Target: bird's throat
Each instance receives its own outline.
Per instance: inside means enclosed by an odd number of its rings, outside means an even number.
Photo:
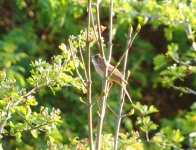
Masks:
[[[95,68],[95,69],[99,75],[103,78],[104,76],[104,70],[103,66],[98,63],[94,60],[92,60],[93,64]]]

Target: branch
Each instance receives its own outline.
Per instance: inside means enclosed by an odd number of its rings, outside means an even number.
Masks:
[[[100,19],[99,15],[100,17],[99,10],[100,0],[97,0],[96,7],[96,16],[97,24],[98,36],[99,50],[101,54],[104,59],[105,64],[106,63],[105,58],[105,56],[102,42],[101,35],[101,28]]]
[[[193,132],[189,134],[189,142],[190,148],[193,148],[193,138],[196,137],[196,132]]]
[[[156,15],[152,15],[147,13],[143,13],[136,11],[132,11],[131,15],[132,13],[132,16],[136,17],[134,16],[139,16],[146,17],[150,19],[154,19],[161,20],[160,18],[162,18],[162,16]],[[185,20],[173,19],[173,20],[169,18],[167,18],[168,20],[174,23],[182,24],[186,24],[191,22],[190,21],[186,19]],[[128,13],[125,9],[117,9],[120,10],[121,12]]]
[[[97,0],[96,11],[97,18],[98,34],[99,49],[103,58],[104,62],[106,65],[106,67],[104,71],[104,77],[102,91],[104,94],[104,95],[101,102],[100,107],[100,116],[98,126],[97,137],[96,146],[96,150],[100,150],[101,146],[101,138],[103,126],[103,122],[105,115],[106,107],[106,103],[109,90],[108,91],[109,86],[108,81],[107,75],[108,77],[108,67],[110,63],[112,52],[112,30],[113,16],[112,18],[113,12],[113,0],[110,0],[110,18],[109,23],[110,21],[109,39],[108,48],[109,52],[108,61],[106,61],[106,57],[105,56],[102,42],[101,37],[101,30],[99,14],[99,6],[100,2],[101,1]]]
[[[187,94],[191,94],[196,95],[196,91],[194,91],[194,90],[187,87],[184,87],[172,86],[174,89],[182,92]]]
[[[90,67],[91,61],[91,56],[90,43],[90,39],[89,35],[90,27],[91,11],[92,7],[91,5],[92,1],[90,0],[88,0],[88,15],[87,26],[88,24],[87,29],[87,37],[86,41],[88,56],[87,72],[88,82],[88,88],[87,92],[88,104],[88,122],[89,132],[90,146],[90,150],[93,150],[93,125],[92,108],[92,96],[91,98],[92,94],[91,87],[92,83],[91,78],[91,65]]]
[[[145,131],[145,134],[147,142],[149,142],[150,141],[149,136],[149,135],[148,131]]]
[[[132,110],[128,112],[129,113],[123,114],[122,113],[121,118],[130,116],[134,114],[134,109],[130,109]]]
[[[88,78],[87,75],[87,71],[86,66],[84,62],[84,59],[81,47],[80,41],[80,37],[79,35],[78,43],[79,47],[79,51],[82,62],[82,63],[84,67],[84,72],[86,80]]]
[[[100,48],[99,40],[98,39],[95,25],[94,20],[92,9],[88,10],[90,11],[91,21],[93,29],[94,34],[99,48]]]
[[[189,63],[188,62],[184,62],[179,60],[175,57],[171,55],[169,56],[178,64],[182,65],[189,66]]]
[[[109,37],[108,46],[109,54],[107,63],[106,70],[109,70],[108,69],[108,67],[110,63],[112,54],[112,46],[113,48],[112,39],[112,32],[113,18],[113,0],[110,0],[110,12],[109,27]],[[107,77],[107,73],[106,72],[106,77]],[[107,72],[109,71],[107,71],[105,71]]]
[[[157,145],[160,147],[163,147],[161,146],[166,147],[164,146],[169,147],[171,147],[172,149],[172,147],[177,150],[186,150],[184,149],[183,149],[173,144],[169,144],[165,143],[164,144],[160,143],[157,143],[149,139],[149,141],[143,141],[143,142],[156,144]]]
[[[129,51],[129,50],[132,46],[132,44],[134,40],[139,32],[141,28],[140,24],[138,24],[137,28],[134,34],[132,39],[131,40],[129,44],[126,48],[126,49],[122,55],[121,56],[119,60],[116,64],[112,71],[111,72],[108,76],[107,78],[108,80],[114,71],[120,64],[125,55],[126,55],[127,51]]]
[[[15,113],[21,118],[31,127],[32,127],[32,124],[30,123],[22,116],[16,111]]]
[[[114,150],[117,150],[118,146],[118,136],[121,122],[122,116],[122,111],[124,103],[124,98],[125,94],[123,88],[124,87],[121,87],[120,102],[119,110],[118,113],[118,117],[116,123],[115,133],[114,142]],[[127,64],[128,52],[130,51],[126,51],[125,58],[124,58],[123,73],[123,78],[125,81],[126,69]],[[130,29],[129,27],[127,42],[127,48],[130,45],[132,32],[133,31],[132,26]],[[125,87],[126,89],[126,84]]]
[[[118,114],[108,105],[110,104],[107,104],[107,108],[117,117],[118,117]]]
[[[38,85],[32,89],[24,95],[22,96],[23,98],[27,97],[32,94],[33,94],[40,89],[44,87],[44,85]]]
[[[77,66],[76,65],[76,64],[73,51],[72,47],[72,43],[73,42],[69,41],[69,46],[71,54],[74,64],[76,71],[76,72],[78,76],[82,82],[84,86],[85,88],[86,86],[86,85],[79,71]]]
[[[31,128],[24,130],[20,130],[15,132],[15,133],[22,132],[20,133],[30,131],[36,129],[40,130],[41,131],[45,131],[38,128],[40,128],[40,127],[48,125],[49,124],[45,123],[38,126],[36,126],[32,127],[31,125]],[[0,133],[0,135],[10,135],[15,134],[10,132],[6,132],[4,133]]]
[[[11,115],[10,106],[8,106],[7,113],[7,115],[5,119],[3,119],[5,120],[0,123],[0,135],[1,135],[6,124],[8,119],[9,119],[10,115]],[[0,138],[1,140],[1,136]]]

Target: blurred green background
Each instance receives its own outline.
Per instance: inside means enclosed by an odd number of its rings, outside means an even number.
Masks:
[[[184,60],[193,59],[193,65],[196,65],[195,54],[190,45],[194,42],[194,37],[188,37],[184,25],[179,21],[189,19],[190,26],[195,29],[196,18],[195,17],[195,1],[171,1],[170,4],[165,1],[153,0],[135,1],[128,1],[119,0],[114,2],[114,15],[113,52],[112,63],[115,64],[125,48],[128,28],[131,24],[135,29],[138,22],[142,25],[141,31],[135,40],[128,59],[128,67],[131,72],[131,76],[129,80],[128,90],[132,97],[133,101],[139,101],[143,104],[156,106],[160,111],[152,115],[152,120],[159,124],[160,128],[169,126],[175,129],[180,129],[186,138],[190,132],[196,131],[196,107],[191,106],[196,99],[196,96],[192,94],[180,94],[181,92],[168,86],[163,86],[161,72],[165,70],[175,62],[165,55],[172,43],[178,44],[178,53]],[[0,0],[0,69],[5,69],[9,77],[15,78],[19,87],[24,87],[31,88],[26,80],[30,75],[31,68],[30,62],[41,58],[50,62],[52,56],[60,53],[58,47],[62,42],[67,43],[69,35],[75,35],[79,34],[80,30],[86,28],[87,24],[87,1],[63,0],[56,1],[52,0]],[[67,144],[73,137],[88,138],[87,117],[87,106],[79,101],[80,96],[86,102],[86,95],[76,89],[71,88],[64,88],[54,95],[49,88],[42,89],[36,95],[38,102],[37,111],[41,105],[51,108],[54,107],[60,109],[63,122],[59,129],[60,131],[56,138],[59,143]],[[28,133],[23,133],[23,141],[17,144],[14,137],[5,137],[2,144],[9,149],[13,149],[16,147],[23,149],[33,148],[37,149],[46,148],[47,137],[43,134],[37,139],[32,138]],[[92,78],[93,82],[92,86],[94,106],[94,126],[96,130],[98,120],[96,110],[99,106],[96,102],[96,97],[100,95],[101,87],[101,80],[92,66]],[[104,0],[101,4],[100,10],[101,24],[107,27],[103,34],[104,39],[106,46],[108,41],[109,23],[109,1]],[[107,109],[104,125],[104,133],[114,133],[116,118],[112,112]],[[194,72],[189,75],[185,75],[182,81],[178,79],[173,82],[179,86],[186,86],[196,90],[196,76]],[[119,87],[115,85],[112,90],[109,96],[108,103],[113,110],[118,111]],[[140,130],[135,124],[136,117],[132,116],[122,120],[121,132],[129,132],[133,129]],[[123,112],[127,112],[131,109],[127,100]],[[98,53],[96,45],[92,49],[93,54]],[[183,143],[185,148],[188,146],[188,138]],[[180,4],[184,4],[181,12],[180,10]],[[186,54],[191,50],[194,54]],[[122,65],[119,68],[121,71]]]

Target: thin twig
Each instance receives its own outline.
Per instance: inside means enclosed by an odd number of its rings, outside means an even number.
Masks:
[[[94,21],[94,19],[92,9],[90,9],[90,13],[92,26],[94,34],[96,39],[96,42],[98,45],[99,48],[100,46],[97,35],[96,28]]]
[[[120,58],[116,64],[111,72],[108,76],[107,78],[109,79],[111,75],[112,75],[114,71],[120,64],[127,52],[128,50],[129,52],[129,50],[132,46],[134,40],[139,32],[141,28],[140,24],[138,24],[137,28],[132,38],[131,39],[130,43],[129,44],[127,48],[126,46],[126,49],[123,54],[122,54]]]
[[[102,89],[104,96],[102,98],[100,106],[100,113],[98,113],[100,118],[99,117],[98,128],[97,135],[96,146],[96,150],[100,150],[101,146],[101,137],[102,133],[103,123],[104,118],[106,109],[106,102],[108,94],[107,90],[108,88],[107,79],[105,80],[103,80],[103,91]]]
[[[23,98],[27,97],[32,94],[33,94],[38,90],[44,87],[44,85],[38,85],[32,89],[24,95],[22,96]]]
[[[193,132],[189,134],[189,144],[190,148],[193,148],[193,138],[196,137],[196,132]]]
[[[150,141],[148,131],[145,132],[146,138],[146,140],[149,142]]]
[[[106,64],[105,56],[104,51],[104,50],[101,37],[101,28],[100,19],[100,15],[99,10],[100,0],[97,0],[96,7],[96,16],[97,24],[98,36],[99,50],[101,54],[104,59],[104,63]]]
[[[184,149],[183,149],[175,145],[171,144],[164,143],[162,144],[163,143],[158,144],[158,143],[153,141],[149,139],[149,141],[142,141],[145,143],[152,143],[157,145],[157,143],[159,147],[172,147],[177,150],[186,150]]]
[[[112,32],[113,18],[113,0],[110,0],[110,12],[109,27],[109,35],[108,48],[109,54],[107,64],[106,68],[107,67],[108,67],[110,63],[112,54],[112,46],[113,48],[112,39]],[[107,68],[106,70],[108,70]],[[106,76],[107,78],[107,75]]]
[[[45,124],[42,124],[38,126],[31,126],[31,128],[25,130],[21,130],[14,132],[16,133],[21,132],[25,132],[30,131],[36,129],[40,130],[41,131],[45,131],[38,128],[40,128],[40,127],[48,125],[49,124],[43,123]],[[0,133],[0,135],[10,135],[15,134],[10,132],[6,132],[4,133]]]
[[[104,95],[102,98],[100,106],[100,111],[98,112],[99,116],[98,127],[97,133],[96,146],[96,150],[100,150],[101,144],[101,139],[102,131],[103,121],[105,114],[106,106],[106,102],[107,96],[106,98],[107,93],[106,95],[107,84],[107,80],[104,79],[102,83],[103,83],[102,86],[102,91]],[[100,23],[100,19],[99,15],[100,17],[99,10],[100,0],[97,0],[96,7],[96,18],[97,22],[98,38],[98,42],[99,50],[103,58],[105,65],[106,63],[105,56],[102,42],[101,35]]]
[[[31,127],[32,127],[32,124],[30,123],[22,116],[16,111],[15,113],[21,118]]]
[[[188,62],[184,62],[179,60],[174,56],[170,55],[171,58],[178,64],[186,66],[190,66]]]
[[[162,16],[157,15],[153,15],[146,13],[142,13],[137,11],[133,11],[132,10],[131,15],[135,17],[136,16],[137,16],[148,17],[146,18],[157,20],[155,19],[160,20],[161,20]],[[168,20],[174,23],[182,24],[186,24],[190,23],[190,21],[186,19],[182,20],[177,19],[173,19],[167,18]],[[119,11],[127,13],[128,12],[124,9],[119,9],[115,11]]]
[[[134,109],[133,109],[127,113],[121,115],[121,118],[127,117],[133,115],[134,113]]]
[[[121,121],[122,117],[122,113],[124,102],[124,94],[125,96],[124,91],[122,86],[121,88],[120,101],[119,112],[118,110],[118,115],[116,123],[115,133],[114,144],[114,150],[117,150],[118,146],[118,137]],[[123,73],[123,79],[125,79],[126,71],[127,62],[128,56],[128,52],[130,51],[126,51],[125,58],[124,58]],[[131,28],[129,28],[127,42],[127,47],[128,47],[131,41],[131,37],[133,29]],[[126,89],[126,84],[125,87]]]
[[[107,108],[117,117],[118,117],[118,114],[108,105],[110,104],[107,104]]]
[[[73,51],[72,47],[72,43],[73,42],[69,41],[69,46],[71,54],[73,61],[76,71],[76,72],[78,76],[82,82],[85,88],[86,86],[86,84],[83,78],[82,77],[82,76],[79,71],[77,66],[76,65],[76,64]]]
[[[10,106],[8,106],[7,111],[7,115],[5,119],[0,123],[0,135],[1,135],[6,124],[8,119],[9,119],[10,115],[11,115]],[[1,136],[0,138],[1,140]]]
[[[196,95],[196,91],[194,91],[194,90],[187,87],[184,87],[172,86],[174,89],[182,92],[187,94],[191,94]]]
[[[80,37],[79,35],[78,43],[79,47],[79,51],[82,62],[82,63],[84,67],[84,72],[86,80],[88,78],[87,75],[87,71],[86,66],[84,62],[84,59],[81,47],[80,41]]]
[[[96,11],[97,20],[98,34],[99,49],[103,58],[104,62],[106,65],[106,67],[104,71],[104,77],[102,91],[104,95],[101,102],[100,109],[100,116],[98,126],[97,137],[96,146],[96,150],[100,150],[101,146],[101,138],[103,125],[103,121],[105,116],[106,107],[106,103],[109,90],[108,91],[109,86],[108,81],[107,75],[108,77],[108,67],[110,62],[112,51],[112,26],[113,4],[113,0],[110,0],[110,25],[109,40],[109,44],[108,48],[109,50],[109,54],[108,61],[106,61],[106,58],[104,52],[101,36],[101,30],[100,19],[99,8],[100,0],[97,0]]]
[[[87,73],[88,81],[88,88],[87,92],[88,104],[88,122],[89,132],[90,146],[90,150],[93,150],[93,125],[92,108],[93,104],[92,103],[92,96],[91,98],[92,94],[91,87],[92,83],[91,78],[91,68],[90,66],[91,62],[91,58],[90,43],[90,39],[89,35],[90,27],[91,11],[92,7],[91,5],[92,1],[90,0],[88,0],[88,12],[87,29],[87,39],[86,41],[88,56]]]

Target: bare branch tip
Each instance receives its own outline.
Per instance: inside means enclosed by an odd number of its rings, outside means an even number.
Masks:
[[[141,29],[141,25],[139,24],[138,24],[136,29],[136,33],[138,33]]]

